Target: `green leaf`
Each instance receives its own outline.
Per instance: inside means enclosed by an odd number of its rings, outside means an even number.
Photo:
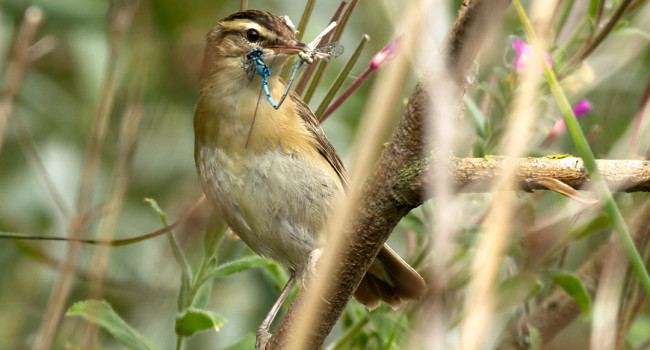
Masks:
[[[463,97],[463,101],[467,109],[468,113],[472,118],[471,118],[474,123],[474,126],[477,134],[481,139],[485,139],[486,136],[484,126],[485,128],[486,119],[480,109],[472,99],[466,95]]]
[[[138,332],[125,322],[112,308],[106,301],[88,300],[76,303],[67,311],[66,316],[79,316],[92,323],[99,325],[107,331],[121,343],[131,350],[157,350],[159,348],[142,334]]]
[[[256,340],[256,336],[253,334],[248,334],[248,335],[238,342],[230,346],[223,350],[247,350],[254,349],[255,347]]]
[[[523,272],[506,279],[498,286],[498,298],[497,309],[500,310],[508,308],[525,301],[537,294],[543,287],[543,285],[536,275],[527,272]]]
[[[145,198],[144,201],[149,204],[154,211],[158,214],[165,225],[167,225],[167,220],[166,215],[159,206],[156,200],[152,198]]]
[[[605,229],[611,225],[611,220],[609,216],[604,214],[598,216],[586,223],[572,230],[567,236],[572,237],[577,240],[584,238],[595,232],[599,230]]]
[[[553,282],[560,287],[576,301],[584,315],[590,314],[591,310],[591,299],[579,278],[573,274],[566,272],[557,271],[552,273]]]
[[[271,261],[258,256],[251,256],[242,258],[222,264],[213,268],[206,272],[204,276],[204,280],[212,278],[224,276],[232,274],[246,270],[254,267],[258,267],[267,266],[273,264]]]
[[[212,283],[203,283],[198,289],[191,304],[191,307],[197,308],[201,309],[206,307],[210,294],[212,290]]]
[[[210,311],[192,308],[191,308],[176,317],[175,330],[179,336],[188,337],[197,332],[212,328],[217,332],[225,322],[226,318],[216,313]]]
[[[217,217],[213,212],[209,221],[208,227],[205,233],[204,238],[204,253],[206,257],[211,257],[216,256],[217,248],[222,240],[228,228],[225,222]]]

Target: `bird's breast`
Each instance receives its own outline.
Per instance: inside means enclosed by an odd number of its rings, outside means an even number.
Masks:
[[[291,268],[298,269],[303,265],[309,253],[316,246],[318,235],[323,228],[339,192],[339,184],[322,165],[300,154],[287,154],[279,148],[261,153],[247,154],[233,153],[221,148],[208,145],[198,145],[197,154],[197,168],[204,191],[218,213],[252,250],[261,255],[269,257]]]

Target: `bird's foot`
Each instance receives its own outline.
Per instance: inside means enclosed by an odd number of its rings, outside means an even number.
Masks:
[[[316,270],[317,264],[323,252],[321,248],[316,248],[310,252],[307,263],[307,276],[315,276],[316,274]]]
[[[259,329],[257,332],[256,337],[256,341],[255,350],[265,350],[267,342],[269,341],[272,335],[268,330],[264,329]]]

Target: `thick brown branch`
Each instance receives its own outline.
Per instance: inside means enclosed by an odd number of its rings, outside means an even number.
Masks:
[[[317,323],[313,325],[309,348],[316,349],[322,345],[373,260],[399,220],[411,209],[420,204],[422,200],[421,188],[412,184],[420,182],[419,177],[413,178],[414,182],[403,182],[404,172],[420,164],[426,142],[423,136],[425,119],[431,102],[426,87],[431,84],[421,83],[416,88],[410,99],[403,116],[381,156],[373,173],[366,182],[359,208],[355,214],[357,218],[346,232],[351,239],[341,256],[343,262],[332,280],[332,294],[322,296],[327,305],[319,315]],[[449,52],[446,58],[449,70],[460,86],[463,82],[472,61],[476,58],[480,43],[488,36],[509,3],[507,0],[489,1],[466,1],[451,31],[448,42]],[[294,320],[301,304],[305,299],[305,293],[300,292],[268,344],[269,349],[283,348],[288,337],[292,335]],[[426,76],[423,81],[428,82]]]

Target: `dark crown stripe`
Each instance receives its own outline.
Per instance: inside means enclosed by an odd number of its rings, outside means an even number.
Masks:
[[[285,24],[280,19],[280,18],[270,13],[265,11],[253,10],[248,10],[246,11],[238,12],[231,15],[223,19],[222,22],[226,22],[230,21],[243,19],[247,19],[258,24],[272,32],[277,30],[278,26],[280,25],[284,26]]]

